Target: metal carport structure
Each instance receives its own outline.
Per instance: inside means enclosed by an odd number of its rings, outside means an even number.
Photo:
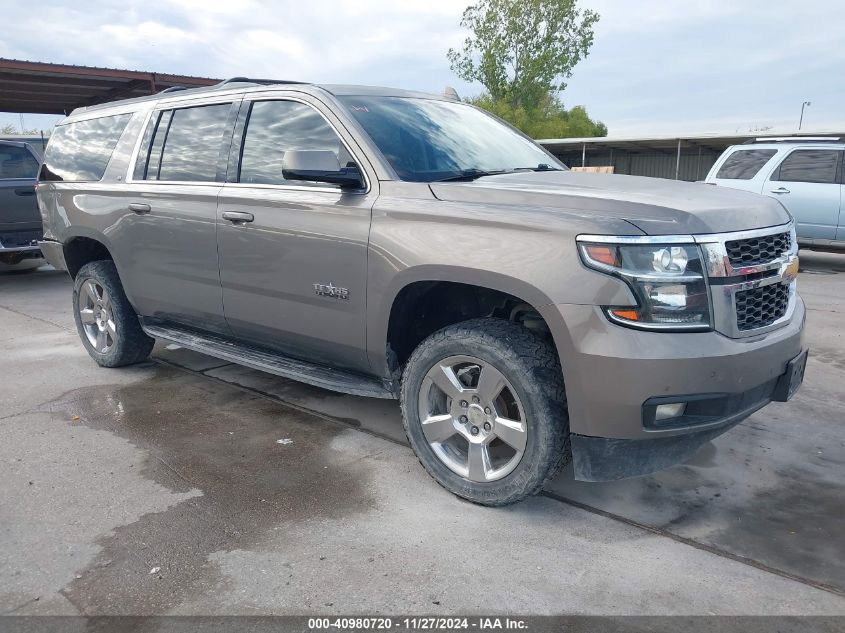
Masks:
[[[174,86],[197,87],[215,84],[220,79],[141,71],[35,62],[0,58],[0,112],[43,114],[66,114],[75,108],[128,98],[149,95]]]
[[[545,139],[537,141],[570,167],[585,167],[612,166],[615,173],[694,181],[704,179],[714,163],[727,147],[759,138],[823,136],[840,137],[845,136],[844,132],[812,131],[777,133],[772,130],[761,133],[678,135],[631,137],[601,137]]]

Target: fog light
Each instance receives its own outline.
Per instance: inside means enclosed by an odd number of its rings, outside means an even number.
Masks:
[[[686,407],[686,403],[673,403],[669,404],[664,404],[656,406],[655,416],[655,420],[658,421],[674,418],[682,415]]]

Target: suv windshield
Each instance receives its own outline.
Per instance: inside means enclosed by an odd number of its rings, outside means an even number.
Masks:
[[[492,117],[466,104],[422,98],[345,96],[339,98],[370,136],[403,181],[428,182],[447,179],[472,179],[491,174],[527,169],[566,169],[563,165],[528,139]]]

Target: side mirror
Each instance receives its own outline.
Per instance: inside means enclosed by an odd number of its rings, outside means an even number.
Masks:
[[[284,153],[282,168],[282,175],[287,180],[298,180],[336,184],[342,187],[359,188],[363,186],[363,180],[357,167],[341,167],[336,154],[332,151],[318,150],[290,150]]]

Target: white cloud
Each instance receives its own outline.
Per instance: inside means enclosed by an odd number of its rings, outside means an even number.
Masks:
[[[0,56],[45,61],[217,77],[245,75],[335,83],[368,83],[435,91],[452,84],[462,94],[478,93],[481,87],[467,85],[452,74],[445,56],[449,47],[459,46],[464,36],[458,24],[467,0],[427,0],[423,2],[398,2],[394,0],[279,1],[263,0],[102,0],[86,3],[58,0],[33,11],[22,2],[7,6],[3,21],[16,27],[5,31]],[[845,54],[840,38],[845,24],[845,4],[823,0],[803,0],[799,3],[774,3],[767,0],[711,0],[703,2],[668,0],[582,0],[581,4],[601,13],[592,52],[577,68],[563,99],[568,104],[585,104],[592,115],[608,124],[611,134],[662,132],[678,129],[725,131],[748,125],[791,125],[802,100],[814,101],[805,116],[808,127],[845,127],[841,106],[845,98],[845,83],[840,80]],[[17,116],[0,115],[0,123],[17,123]]]

